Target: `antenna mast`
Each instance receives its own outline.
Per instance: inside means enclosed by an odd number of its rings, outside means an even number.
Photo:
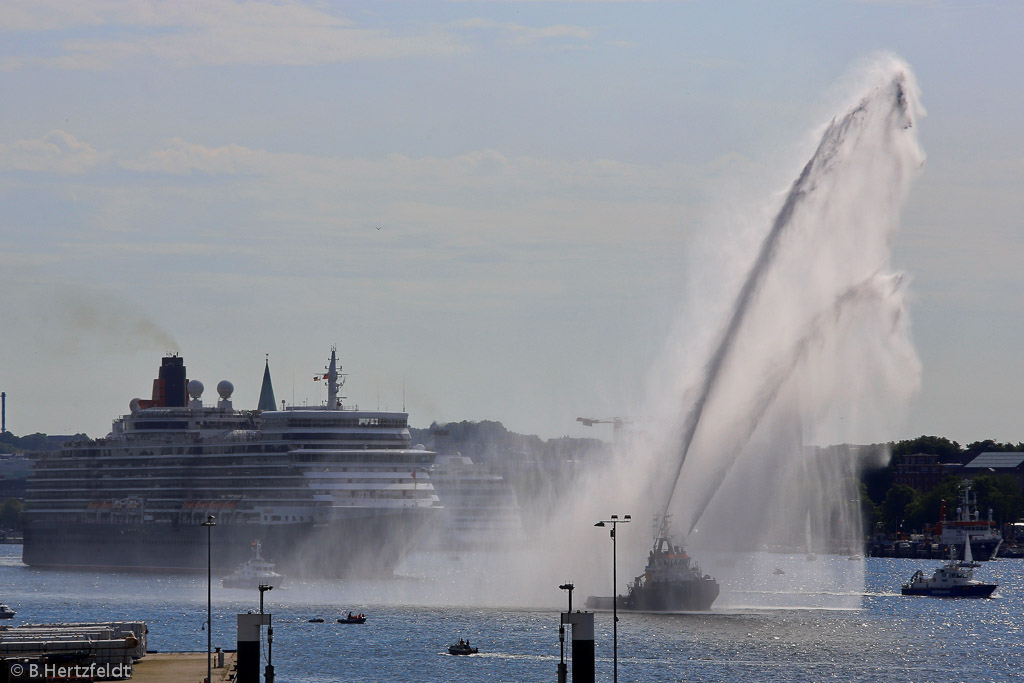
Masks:
[[[332,346],[330,360],[327,377],[328,393],[327,407],[332,410],[342,408],[339,396],[340,390],[344,383],[345,379],[344,375],[339,373],[336,358],[336,346]]]

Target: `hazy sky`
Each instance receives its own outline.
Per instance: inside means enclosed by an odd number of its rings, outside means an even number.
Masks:
[[[102,435],[134,396],[147,396],[164,351],[177,351],[213,400],[219,379],[234,381],[236,407],[255,407],[267,353],[279,399],[319,402],[325,394],[312,380],[335,343],[349,377],[345,395],[364,408],[407,408],[415,427],[435,421],[496,419],[518,432],[610,438],[611,429],[579,427],[574,418],[630,414],[686,301],[687,265],[713,249],[724,216],[771,203],[794,178],[813,143],[812,132],[834,115],[839,82],[859,63],[882,49],[902,56],[915,71],[928,115],[919,124],[928,164],[914,187],[894,247],[893,266],[910,274],[912,334],[924,368],[922,389],[901,432],[876,435],[876,441],[934,433],[960,440],[1024,440],[1018,389],[1024,376],[1024,58],[1020,47],[1024,2],[460,2],[442,3],[0,0],[0,389],[8,393],[8,430]]]

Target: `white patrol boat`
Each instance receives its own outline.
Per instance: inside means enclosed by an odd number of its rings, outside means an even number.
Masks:
[[[262,585],[269,585],[279,589],[284,584],[284,576],[274,570],[276,566],[262,557],[261,552],[261,544],[258,540],[253,543],[253,557],[241,565],[233,572],[222,579],[222,586],[226,588],[234,588],[255,589]]]
[[[980,565],[972,559],[970,540],[966,539],[964,549],[964,560],[958,560],[953,550],[949,560],[943,565],[936,569],[932,577],[928,580],[920,569],[912,575],[909,583],[903,584],[901,592],[904,595],[942,597],[989,598],[996,589],[998,584],[984,583],[973,579],[973,571]]]

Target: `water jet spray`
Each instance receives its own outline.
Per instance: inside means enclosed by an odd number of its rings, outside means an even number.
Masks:
[[[910,129],[915,103],[910,99],[906,66],[898,63],[881,84],[875,86],[840,118],[829,123],[815,151],[791,187],[744,278],[718,342],[714,346],[681,430],[678,454],[668,480],[670,486],[661,514],[668,514],[679,487],[680,476],[713,403],[722,400],[723,375],[737,372],[737,347],[751,347],[761,329],[748,329],[769,314],[756,310],[765,305],[766,289],[785,294],[786,277],[797,281],[796,287],[816,285],[813,281],[803,283],[799,268],[780,273],[780,262],[804,267],[805,273],[815,270],[818,246],[839,252],[846,244],[829,245],[830,231],[838,233],[837,241],[859,233],[890,233],[911,171],[920,167],[919,151]],[[813,313],[800,326],[780,333],[775,345],[790,349],[781,353],[776,369],[755,367],[756,375],[744,378],[755,399],[749,413],[737,416],[715,416],[737,425],[742,435],[722,458],[726,464],[714,463],[711,485],[701,481],[702,499],[690,518],[689,529],[691,533],[760,422],[762,415],[773,405],[781,387],[793,376],[810,341],[821,334],[829,313]],[[857,298],[856,285],[845,284],[857,269],[851,267],[828,283],[837,293],[833,298],[833,318],[841,317],[842,310]],[[887,244],[881,249],[872,242],[864,263],[870,269],[868,275],[875,276],[888,258]],[[882,211],[865,206],[881,202],[885,204]],[[850,223],[836,229],[836,220]],[[792,301],[791,308],[800,306],[801,301]],[[796,340],[786,343],[786,337],[794,335]]]

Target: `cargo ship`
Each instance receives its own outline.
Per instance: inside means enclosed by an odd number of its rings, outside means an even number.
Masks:
[[[265,557],[291,576],[389,575],[423,530],[441,514],[441,504],[427,473],[436,455],[421,446],[412,446],[406,412],[366,411],[344,405],[339,393],[344,381],[334,347],[324,373],[313,379],[327,383],[327,403],[316,407],[276,405],[267,361],[257,410],[236,410],[232,401],[233,385],[225,380],[217,385],[219,398],[214,405],[204,405],[202,382],[189,380],[182,356],[164,356],[150,399],[132,399],[129,414],[119,417],[107,437],[67,443],[58,451],[36,453],[26,498],[23,561],[30,566],[170,570],[205,569],[208,561],[217,569],[233,569],[249,557],[253,541],[260,541]]]
[[[437,454],[433,465],[429,471],[429,477],[439,496],[444,509],[440,524],[423,537],[422,549],[449,551],[497,550],[522,544],[525,538],[520,508],[515,492],[507,480],[488,466],[458,452],[452,444],[448,430],[438,429],[433,432],[433,449]]]

